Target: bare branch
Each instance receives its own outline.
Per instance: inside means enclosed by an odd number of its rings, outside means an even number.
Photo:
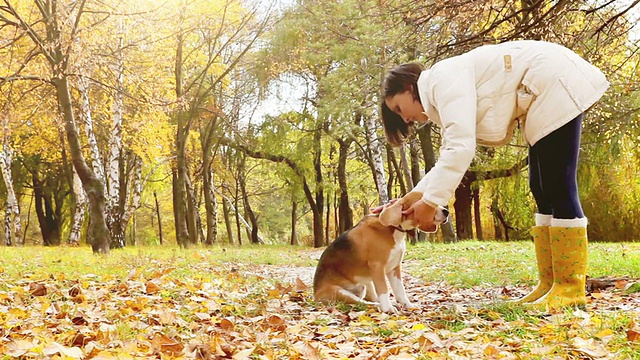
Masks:
[[[17,75],[13,75],[5,77],[0,77],[0,86],[2,86],[7,83],[20,80],[27,80],[43,82],[50,83],[50,81],[46,79],[37,76]]]
[[[640,2],[640,0],[636,0],[631,4],[627,7],[627,8],[616,14],[603,23],[601,26],[594,31],[594,35],[600,32],[605,28],[627,13],[632,9],[637,6]]]

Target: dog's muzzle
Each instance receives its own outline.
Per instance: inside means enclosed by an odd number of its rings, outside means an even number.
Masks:
[[[437,225],[444,224],[448,222],[449,215],[449,211],[446,207],[438,206],[437,210],[436,208],[436,213],[434,217],[434,223]]]

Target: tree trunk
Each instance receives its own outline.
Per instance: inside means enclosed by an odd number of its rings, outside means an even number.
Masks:
[[[350,140],[343,140],[339,139],[339,153],[337,173],[339,197],[338,202],[338,226],[336,230],[337,234],[339,234],[353,227],[353,212],[350,206],[349,200],[346,165],[350,146],[352,141]]]
[[[407,160],[406,143],[399,147],[400,153],[400,158],[401,174],[403,179],[405,183],[411,185],[407,187],[407,192],[411,190],[415,184],[412,178],[412,171],[410,170],[409,161]],[[416,160],[411,159],[412,164]]]
[[[472,196],[474,208],[474,220],[476,232],[476,240],[483,240],[482,224],[481,220],[480,201],[479,191],[479,187],[475,187],[472,192]]]
[[[79,177],[73,168],[73,191],[75,202],[75,206],[74,210],[73,221],[67,243],[73,245],[77,246],[79,242],[81,236],[82,228],[84,222],[84,218],[86,209],[86,197]]]
[[[370,154],[374,180],[379,196],[379,204],[386,204],[389,200],[389,193],[387,192],[386,183],[387,183],[384,168],[384,164],[382,154],[382,148],[383,146],[378,139],[375,129],[376,129],[376,119],[370,116],[365,118],[365,132],[368,148]]]
[[[397,182],[400,186],[400,194],[406,194],[411,189],[412,185],[411,183],[406,183],[402,168],[397,159],[395,150],[390,146],[387,145],[387,153],[389,165],[388,164],[389,172],[389,179],[388,192],[390,196],[393,185],[394,178],[397,179]]]
[[[89,92],[89,80],[84,77],[79,77],[78,82],[78,88],[81,97],[80,110],[80,117],[84,123],[91,157],[90,163],[93,171],[97,178],[104,182],[105,177],[103,163],[99,148],[93,127],[92,111],[91,110]]]
[[[436,161],[436,157],[431,134],[432,123],[427,123],[426,125],[420,128],[417,132],[418,136],[420,140],[420,145],[425,163],[425,175],[435,165]]]
[[[291,229],[290,244],[293,245],[298,245],[297,232],[296,226],[297,224],[297,208],[298,204],[295,200],[294,195],[292,195],[291,219]]]
[[[7,245],[24,245],[22,242],[22,235],[19,203],[14,190],[11,166],[13,159],[13,152],[8,143],[8,136],[5,136],[4,140],[3,149],[0,153],[0,168],[5,185],[7,193],[6,215],[5,222],[5,239]]]
[[[242,246],[242,238],[241,219],[240,221],[241,216],[239,212],[239,208],[238,203],[239,195],[238,191],[239,191],[240,184],[236,180],[236,193],[234,199],[234,204],[232,204],[232,208],[234,212],[235,216],[236,230],[238,245]]]
[[[117,30],[120,34],[117,46],[114,74],[116,75],[115,88],[113,92],[112,113],[112,122],[109,137],[109,142],[108,146],[109,152],[108,156],[106,184],[107,188],[106,217],[108,226],[111,231],[111,248],[123,248],[125,245],[125,237],[126,223],[122,218],[124,211],[126,191],[124,180],[125,176],[121,173],[123,169],[122,138],[122,122],[124,110],[122,95],[124,88],[124,63],[122,57],[122,32],[120,23]]]
[[[158,225],[159,241],[159,242],[161,246],[164,242],[163,235],[162,222],[160,208],[158,199],[157,195],[157,191],[156,193],[155,189],[153,193],[155,202],[156,209],[156,213]]]
[[[315,152],[314,157],[315,183],[315,206],[313,209],[313,223],[314,243],[314,247],[321,247],[328,244],[328,239],[324,239],[323,230],[323,220],[324,200],[324,191],[322,167],[321,135],[322,135],[321,131],[316,131],[314,135],[314,148]]]
[[[137,228],[135,212],[131,218],[131,222],[130,239],[130,244],[134,246],[138,245],[137,244]]]
[[[140,207],[142,191],[142,165],[143,165],[141,157],[131,152],[129,155],[131,165],[130,180],[126,182],[129,183],[130,201],[127,201],[124,205],[124,211],[121,220],[125,227],[134,216],[136,210]],[[122,194],[122,199],[127,199],[126,194]]]
[[[217,200],[215,193],[215,189],[214,176],[211,164],[212,164],[211,156],[209,155],[210,151],[205,151],[203,155],[203,189],[206,213],[206,220],[207,232],[204,244],[210,246],[217,242],[218,225],[217,224],[218,219]]]
[[[239,183],[242,196],[243,204],[245,212],[250,222],[250,226],[248,226],[249,235],[249,239],[252,244],[258,244],[261,242],[258,236],[258,221],[254,211],[251,207],[248,193],[246,187],[246,178],[244,162],[244,154],[243,156],[242,164],[239,169]]]
[[[176,241],[179,246],[183,248],[187,248],[189,243],[189,236],[187,230],[186,220],[185,218],[186,210],[184,187],[181,186],[178,174],[178,169],[174,169],[172,172],[173,176],[173,180],[172,184],[173,194],[174,221],[176,230]],[[181,165],[175,165],[178,167]]]
[[[60,245],[60,234],[59,223],[54,212],[51,200],[44,191],[42,182],[39,178],[37,167],[32,174],[33,187],[35,200],[35,209],[39,221],[41,233],[43,238],[43,245],[47,246]]]
[[[467,177],[465,176],[455,191],[455,200],[454,204],[456,224],[457,237],[462,240],[471,239],[473,238],[472,221],[471,211],[472,199],[471,185],[472,181]]]
[[[230,245],[234,243],[233,238],[233,229],[231,224],[229,207],[228,200],[227,200],[223,198],[222,202],[223,204],[223,214],[225,226],[227,233],[228,238],[228,242]]]
[[[417,141],[412,141],[408,144],[410,152],[410,178],[412,187],[418,184],[418,183],[424,175],[423,170],[420,166],[420,162],[419,151],[421,148]]]
[[[188,140],[189,130],[189,123],[184,109],[177,109],[175,114],[176,132],[175,145],[176,143],[176,166],[174,180],[174,212],[176,219],[176,235],[177,243],[184,248],[188,247],[191,237],[195,235],[189,232],[187,214],[187,198],[186,183],[187,169],[186,146]],[[183,55],[184,37],[181,32],[177,36],[176,53],[174,67],[175,89],[175,93],[177,101],[184,101],[183,84],[185,80],[183,72]]]
[[[200,237],[201,242],[204,242],[204,234],[202,228],[202,222],[200,218],[196,199],[195,190],[191,182],[190,177],[188,173],[186,173],[185,180],[187,199],[187,212],[186,216],[187,222],[187,228],[190,234],[189,238],[190,244],[197,244]]]
[[[73,164],[81,180],[88,198],[89,206],[89,225],[87,234],[88,242],[92,247],[94,253],[109,253],[111,240],[105,217],[105,205],[104,188],[102,183],[88,166],[84,158],[76,126],[69,90],[67,78],[62,78],[54,78],[52,81],[55,87],[59,106],[62,113],[65,124],[65,129],[70,148],[70,152]]]

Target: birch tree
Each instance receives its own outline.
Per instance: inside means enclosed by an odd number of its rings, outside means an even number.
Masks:
[[[122,220],[122,210],[119,205],[125,203],[120,200],[121,195],[120,172],[120,167],[122,159],[122,125],[124,109],[123,99],[124,83],[124,60],[123,56],[124,32],[122,19],[118,19],[116,29],[117,37],[114,52],[114,60],[115,62],[113,71],[115,78],[115,87],[113,91],[112,114],[112,121],[110,132],[108,148],[109,153],[106,181],[107,188],[106,217],[107,224],[111,232],[111,246],[117,248],[121,248],[125,246],[125,234],[126,224]]]
[[[73,191],[75,202],[74,210],[70,232],[67,242],[68,244],[76,246],[79,244],[86,208],[86,198],[80,178],[73,167]]]
[[[14,190],[13,179],[11,171],[11,166],[13,159],[13,151],[10,144],[10,139],[7,126],[8,116],[5,116],[3,147],[0,153],[0,168],[7,192],[7,202],[5,212],[5,240],[7,246],[16,245],[22,245],[22,234],[20,216],[20,210],[17,197]]]
[[[73,164],[81,180],[89,201],[89,218],[88,241],[95,253],[109,253],[110,237],[105,218],[105,201],[103,184],[88,165],[82,152],[82,146],[77,128],[68,72],[76,38],[80,29],[80,21],[85,11],[87,0],[68,3],[56,0],[42,0],[34,1],[34,6],[28,7],[24,2],[5,0],[5,6],[0,7],[0,25],[14,27],[17,34],[25,34],[28,39],[33,50],[24,60],[25,64],[29,62],[44,59],[49,71],[48,77],[41,79],[50,83],[55,90],[59,109],[65,124],[65,130]]]
[[[383,146],[379,140],[376,133],[376,119],[373,117],[368,117],[365,123],[365,129],[368,147],[371,154],[371,159],[375,184],[378,191],[379,200],[379,204],[386,204],[389,200],[389,195],[387,191],[386,182],[387,184],[383,159],[382,155],[383,151],[382,150]]]

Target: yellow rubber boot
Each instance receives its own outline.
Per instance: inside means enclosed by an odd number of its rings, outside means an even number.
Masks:
[[[554,283],[550,291],[532,304],[536,308],[547,310],[559,309],[564,307],[575,306],[582,307],[586,304],[585,287],[588,253],[586,227],[559,227],[551,226],[549,229]]]
[[[516,301],[516,303],[528,303],[536,301],[543,296],[552,288],[553,282],[553,276],[552,257],[549,233],[549,226],[534,226],[531,230],[534,244],[538,270],[539,278],[539,282],[536,288],[531,292],[522,298]]]

